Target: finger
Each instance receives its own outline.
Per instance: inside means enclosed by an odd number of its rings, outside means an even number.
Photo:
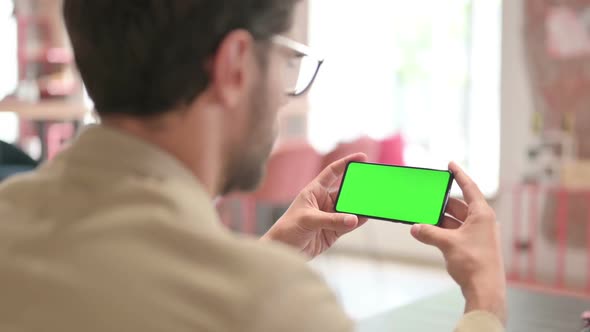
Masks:
[[[453,162],[449,164],[449,169],[453,174],[457,182],[463,193],[466,203],[470,205],[477,202],[485,202],[485,198],[478,187],[475,183],[456,163]]]
[[[359,226],[359,218],[355,215],[335,213],[327,213],[322,211],[318,211],[303,219],[304,223],[304,227],[311,230],[317,230],[322,229],[334,231],[338,233],[346,233],[353,230]]]
[[[341,178],[350,162],[364,162],[368,160],[367,154],[361,153],[357,153],[348,156],[335,162],[331,164],[325,169],[324,169],[316,179],[322,186],[329,187],[335,184]]]
[[[465,221],[468,215],[468,206],[464,201],[454,198],[450,198],[448,202],[447,207],[445,212],[449,214],[460,221]]]
[[[451,243],[450,236],[451,238],[451,232],[450,230],[431,225],[414,225],[411,229],[411,233],[414,238],[423,243],[429,245],[434,246],[438,248],[443,252],[447,250]]]
[[[446,215],[443,220],[441,224],[441,227],[445,229],[456,229],[460,228],[463,224],[461,221],[451,216],[447,215]]]

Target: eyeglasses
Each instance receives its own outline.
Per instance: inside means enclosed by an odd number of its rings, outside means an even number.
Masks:
[[[315,55],[311,48],[281,35],[276,35],[272,38],[272,42],[287,49],[290,53],[288,56],[283,76],[288,96],[299,96],[303,95],[311,88],[324,61],[324,59]]]

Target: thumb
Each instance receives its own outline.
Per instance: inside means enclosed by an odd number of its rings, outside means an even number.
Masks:
[[[450,234],[448,230],[435,226],[418,224],[412,226],[411,231],[412,236],[422,243],[436,247],[443,251],[446,249],[451,242],[450,238]]]
[[[316,211],[309,219],[307,223],[310,228],[315,229],[321,228],[338,232],[348,232],[356,228],[359,222],[358,217],[354,215],[347,214],[333,213],[329,213],[321,211]]]

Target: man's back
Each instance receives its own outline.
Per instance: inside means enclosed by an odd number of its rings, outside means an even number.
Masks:
[[[302,259],[279,247],[233,236],[220,226],[207,196],[193,176],[168,155],[135,139],[104,128],[90,128],[69,150],[35,173],[10,181],[0,186],[0,292],[4,300],[0,302],[0,330],[7,331],[306,331],[348,331],[352,326],[325,285],[306,266]]]

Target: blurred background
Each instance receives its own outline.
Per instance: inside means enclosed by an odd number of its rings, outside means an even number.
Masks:
[[[254,194],[234,194],[217,202],[222,221],[235,232],[261,234],[273,224],[304,185],[329,163],[357,150],[367,153],[373,162],[444,169],[451,159],[465,166],[496,210],[502,226],[508,276],[513,285],[590,296],[590,0],[413,0],[306,0],[298,7],[296,24],[289,36],[310,46],[326,60],[311,92],[303,98],[293,100],[280,115],[281,134],[272,156],[264,185]],[[61,0],[0,0],[0,181],[53,158],[84,125],[97,121],[76,70],[61,17]],[[329,254],[309,263],[326,277],[353,318],[364,318],[452,287],[439,253],[412,240],[407,226],[372,220],[365,227],[341,240]]]

